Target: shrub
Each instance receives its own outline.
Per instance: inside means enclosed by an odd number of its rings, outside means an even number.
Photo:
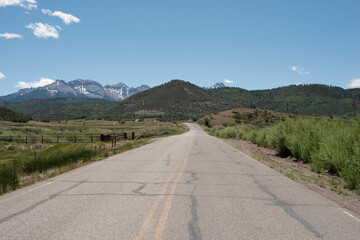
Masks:
[[[204,117],[204,125],[210,128],[212,127],[211,119],[207,117]]]
[[[226,133],[228,138],[236,138],[236,132],[237,132],[235,128],[233,127],[227,127],[226,129]]]
[[[4,193],[10,190],[15,190],[19,183],[18,180],[18,172],[17,167],[14,162],[13,164],[6,165],[0,166],[0,194]]]

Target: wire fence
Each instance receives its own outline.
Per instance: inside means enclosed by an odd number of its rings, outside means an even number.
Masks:
[[[5,136],[0,136],[0,141],[6,142],[25,143],[89,143],[102,141],[103,142],[108,142],[110,141],[115,142],[121,140],[127,139],[134,140],[135,138],[135,134],[133,131],[131,134],[123,133],[101,134],[93,135],[87,134],[89,135],[27,135]]]

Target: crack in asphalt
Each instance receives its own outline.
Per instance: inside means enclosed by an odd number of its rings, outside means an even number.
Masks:
[[[226,153],[226,152],[223,148],[223,147],[219,145],[218,148],[219,149],[224,153]]]
[[[136,189],[132,191],[134,193],[140,195],[145,195],[147,196],[148,194],[141,192],[147,185],[147,183],[138,183],[142,185],[140,186]]]
[[[63,193],[73,189],[77,187],[86,182],[85,180],[81,181],[80,181],[66,189],[58,192],[49,196],[49,197],[30,206],[20,211],[14,213],[1,219],[0,220],[0,224],[1,224],[10,220],[15,217],[23,214],[35,209],[37,207],[49,201],[54,199],[59,196]]]
[[[196,156],[201,154],[201,150],[199,150],[196,152],[191,154],[192,156]]]
[[[247,166],[253,169],[254,169],[254,166],[248,163],[244,162],[239,162],[238,159],[237,159],[233,157],[228,155],[227,158],[231,159],[234,164],[241,166]]]
[[[191,180],[187,180],[186,183],[187,184],[189,184],[195,181],[199,180],[199,178],[195,175],[198,173],[194,172],[193,172],[189,170],[188,173],[190,173],[190,176],[193,178]]]
[[[171,157],[171,153],[169,153],[167,157],[167,161],[166,165],[169,166],[170,166]]]
[[[259,188],[261,190],[268,195],[273,198],[273,203],[277,206],[283,209],[284,212],[289,216],[300,223],[302,225],[310,232],[314,234],[317,238],[322,238],[322,235],[307,221],[303,218],[297,214],[295,212],[292,208],[291,206],[292,205],[287,202],[278,198],[268,187],[263,185],[260,181],[256,180],[255,179],[253,175],[252,177],[254,181],[254,182]]]
[[[190,206],[192,218],[188,223],[188,227],[190,239],[193,240],[200,240],[202,239],[202,235],[200,227],[198,225],[199,215],[198,217],[197,207],[199,206],[197,198],[192,194],[190,196],[191,204]]]
[[[191,218],[189,222],[188,221],[188,226],[189,236],[191,240],[200,240],[202,239],[202,235],[200,227],[198,225],[199,218],[198,214],[197,209],[199,205],[198,201],[195,195],[194,194],[197,188],[197,185],[195,184],[193,189],[190,195],[189,196],[191,203],[190,207],[191,213]],[[195,181],[199,180],[200,179],[196,176],[196,172],[191,171],[189,170],[190,175],[192,179],[186,181],[186,184],[190,184]]]
[[[240,166],[246,166],[251,168],[254,169],[254,166],[250,164],[236,161],[234,159],[233,163]]]

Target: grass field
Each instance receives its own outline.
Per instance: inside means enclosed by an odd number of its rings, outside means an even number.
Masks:
[[[115,121],[105,121],[101,120],[85,121],[77,121],[73,121],[49,122],[50,123],[38,122],[20,123],[0,122],[0,136],[38,136],[43,135],[72,136],[88,134],[99,134],[128,133],[135,132],[135,136],[139,138],[135,141],[123,140],[113,146],[112,142],[108,143],[97,141],[90,143],[62,143],[58,144],[50,143],[21,143],[4,141],[0,142],[0,194],[10,191],[15,189],[56,175],[87,163],[88,162],[95,161],[145,144],[149,138],[161,136],[181,133],[186,130],[184,126],[171,123],[141,122],[127,122],[122,124]]]

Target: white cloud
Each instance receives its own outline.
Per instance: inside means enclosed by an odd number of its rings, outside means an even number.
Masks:
[[[19,82],[13,87],[18,88],[22,88],[20,89],[27,88],[35,88],[44,86],[54,83],[52,82],[56,82],[54,80],[47,78],[42,78],[38,81],[28,82]]]
[[[38,37],[40,38],[44,38],[46,39],[50,37],[54,38],[58,38],[59,36],[58,32],[55,27],[46,23],[44,24],[40,22],[36,23],[30,23],[29,25],[25,26],[26,28],[31,29],[33,30],[33,34]]]
[[[358,79],[352,79],[348,85],[347,83],[347,87],[352,88],[360,88],[360,78],[356,78]]]
[[[296,72],[301,75],[306,75],[310,73],[303,68],[299,66],[289,66],[289,70],[290,69],[295,72]]]
[[[52,13],[49,9],[43,9],[40,11],[44,14],[50,15],[51,17]]]
[[[48,9],[42,9],[41,12],[50,16],[54,16],[58,17],[67,25],[73,22],[78,23],[80,22],[80,19],[70,14],[64,13],[60,11],[55,11],[53,12]]]
[[[19,6],[24,8],[28,10],[36,9],[37,7],[37,1],[35,0],[0,0],[0,7],[15,6]]]
[[[0,37],[5,37],[3,38],[10,39],[17,38],[21,39],[23,37],[19,34],[13,33],[3,33],[1,34],[0,32]]]
[[[224,82],[228,84],[233,84],[235,82],[228,79],[224,79]]]
[[[0,79],[3,79],[7,77],[2,73],[0,71]]]

